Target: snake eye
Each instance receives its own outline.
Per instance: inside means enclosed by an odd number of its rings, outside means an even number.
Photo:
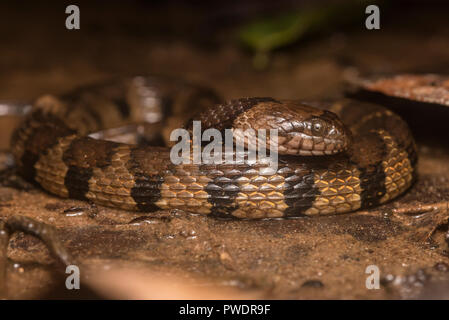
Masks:
[[[311,124],[311,128],[313,135],[317,136],[321,136],[325,130],[326,125],[322,120],[318,119],[313,119]]]

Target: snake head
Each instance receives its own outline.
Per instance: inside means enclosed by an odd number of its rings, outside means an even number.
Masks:
[[[295,101],[286,101],[278,102],[264,102],[255,106],[238,117],[234,122],[234,127],[244,129],[251,128],[255,130],[262,129],[278,129],[278,137],[277,141],[268,138],[266,141],[270,148],[277,148],[279,154],[310,156],[331,155],[346,151],[350,146],[352,142],[352,136],[350,131],[341,121],[336,114],[329,111],[320,109]]]

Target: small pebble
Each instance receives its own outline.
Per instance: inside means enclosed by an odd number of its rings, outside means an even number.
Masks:
[[[85,208],[77,207],[71,207],[63,211],[63,215],[64,214],[68,217],[80,216],[84,214],[85,212]]]
[[[393,283],[393,281],[397,278],[392,274],[388,274],[384,277],[382,277],[380,281],[382,285],[386,286],[387,285]]]
[[[434,265],[434,269],[441,272],[448,272],[449,270],[449,265],[443,262],[439,262]]]
[[[301,287],[316,288],[320,288],[324,287],[324,284],[319,280],[306,280],[301,286]]]

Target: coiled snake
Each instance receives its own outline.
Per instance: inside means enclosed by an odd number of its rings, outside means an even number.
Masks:
[[[280,101],[269,98],[245,98],[218,105],[219,99],[211,90],[186,83],[151,77],[137,77],[79,89],[63,96],[44,96],[38,99],[22,124],[15,132],[11,145],[18,171],[26,178],[36,182],[50,193],[60,196],[93,201],[101,205],[148,212],[164,209],[179,209],[188,212],[248,219],[322,215],[348,212],[384,203],[398,196],[410,187],[415,177],[416,154],[414,141],[406,123],[389,110],[377,105],[345,99],[327,105],[325,110],[321,104],[314,107],[294,101]],[[171,116],[180,109],[185,110],[211,105],[194,119],[201,120],[202,128],[215,128],[221,131],[227,128],[279,128],[278,150],[280,155],[277,171],[268,175],[260,174],[261,163],[247,164],[173,164],[170,160],[170,149],[166,147],[140,146],[103,140],[87,136],[91,133],[144,120],[159,123],[158,131],[165,129],[162,115]]]

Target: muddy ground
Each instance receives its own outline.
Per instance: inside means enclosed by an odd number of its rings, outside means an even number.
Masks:
[[[39,239],[17,232],[9,242],[6,284],[9,298],[149,298],[179,297],[186,298],[353,299],[449,298],[449,248],[445,238],[448,230],[446,202],[449,198],[449,154],[446,137],[436,136],[426,140],[420,139],[420,130],[429,130],[428,123],[421,127],[412,128],[419,143],[419,179],[410,192],[392,203],[367,211],[328,217],[262,221],[226,221],[177,212],[159,212],[145,219],[139,214],[90,205],[85,202],[56,198],[17,177],[7,155],[2,153],[0,179],[0,219],[15,215],[25,215],[55,226],[61,240],[80,264],[85,277],[80,291],[65,291],[64,279],[55,267],[55,261]],[[81,1],[82,25],[78,32],[64,29],[64,6],[42,6],[35,4],[24,7],[1,4],[0,34],[0,96],[2,100],[29,101],[44,93],[61,93],[79,85],[118,75],[141,74],[161,74],[179,77],[211,86],[227,99],[250,96],[269,96],[286,99],[334,99],[342,96],[345,77],[357,73],[435,72],[449,74],[449,25],[444,11],[428,8],[411,11],[399,11],[400,15],[389,18],[379,31],[367,31],[362,25],[343,32],[331,32],[306,40],[274,53],[266,70],[255,70],[251,64],[252,55],[233,40],[230,25],[220,28],[214,25],[206,33],[204,11],[169,5],[151,9],[141,1],[125,7],[113,3],[107,11],[101,5],[84,8]],[[379,266],[381,279],[380,290],[368,290],[365,285],[368,265]],[[437,203],[436,210],[431,206],[421,214],[403,213],[408,209]],[[3,118],[1,131],[14,124],[12,118]],[[5,145],[9,136],[2,132],[0,144]]]

